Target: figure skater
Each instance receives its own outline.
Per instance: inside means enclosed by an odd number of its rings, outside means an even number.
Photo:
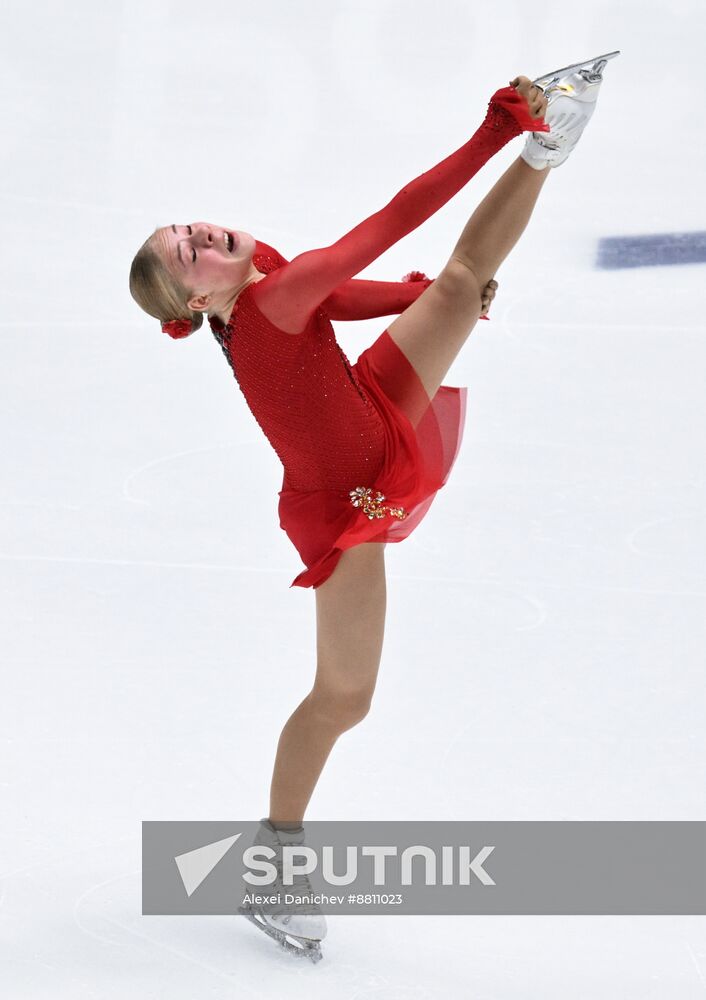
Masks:
[[[306,565],[290,585],[315,589],[317,654],[314,685],[286,723],[279,739],[270,792],[269,817],[262,819],[256,843],[274,847],[303,843],[303,816],[328,756],[340,735],[360,722],[369,711],[381,657],[386,607],[385,545],[402,541],[417,527],[448,477],[462,440],[467,390],[441,383],[479,318],[485,318],[499,285],[493,276],[523,233],[550,170],[566,162],[594,110],[604,67],[614,52],[536,79],[519,76],[492,96],[484,121],[470,139],[448,157],[404,186],[389,203],[326,248],[307,250],[290,261],[248,233],[201,222],[157,228],[134,257],[130,273],[131,296],[176,339],[198,330],[205,315],[253,414],[283,464],[278,510],[280,523]],[[472,214],[436,280],[412,271],[400,282],[363,281],[353,277],[446,204],[494,154],[522,132],[528,132],[523,150]],[[319,907],[303,905],[240,910],[289,950],[318,960],[327,922]],[[330,320],[355,320],[389,315],[397,316],[352,366],[336,341]],[[293,890],[312,891],[305,876],[297,876]]]

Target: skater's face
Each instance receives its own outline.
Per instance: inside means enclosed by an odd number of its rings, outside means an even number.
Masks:
[[[175,223],[157,230],[154,235],[154,239],[170,271],[186,286],[194,290],[188,305],[195,311],[202,311],[219,302],[245,282],[252,272],[252,258],[256,246],[254,237],[248,233],[226,228],[205,222],[195,222],[187,224]],[[224,239],[225,233],[232,237],[227,243]]]

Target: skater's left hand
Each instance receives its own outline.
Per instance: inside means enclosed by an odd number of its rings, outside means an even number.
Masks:
[[[482,309],[480,315],[484,317],[487,313],[494,298],[498,283],[495,279],[491,279],[482,291]]]
[[[533,85],[529,78],[520,74],[509,83],[525,100],[533,117],[543,119],[547,108],[547,100],[542,89]]]

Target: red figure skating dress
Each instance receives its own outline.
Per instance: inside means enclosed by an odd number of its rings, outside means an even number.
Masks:
[[[275,249],[258,241],[252,262],[267,278],[247,285],[237,298],[227,326],[213,316],[208,320],[252,412],[282,462],[284,473],[278,508],[280,523],[307,566],[290,586],[317,587],[331,575],[343,551],[362,542],[398,542],[407,537],[422,520],[454,464],[462,440],[467,389],[441,385],[431,401],[413,367],[386,329],[352,366],[336,340],[330,319],[361,319],[401,313],[431,282],[415,272],[403,283],[354,280],[355,275],[448,202],[493,154],[522,131],[549,131],[543,120],[533,119],[523,98],[509,86],[493,95],[485,121],[469,141],[435,167],[406,185],[391,202],[329,247],[303,253],[288,263]]]

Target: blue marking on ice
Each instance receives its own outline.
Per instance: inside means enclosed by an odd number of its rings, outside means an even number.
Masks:
[[[596,265],[598,269],[612,269],[647,266],[662,266],[706,262],[706,231],[666,233],[627,237],[607,237],[599,241]]]

